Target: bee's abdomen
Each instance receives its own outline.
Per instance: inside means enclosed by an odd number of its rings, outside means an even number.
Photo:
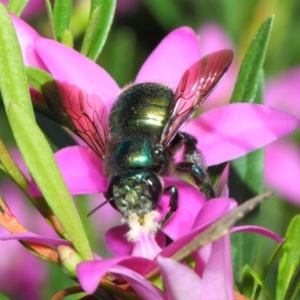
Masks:
[[[108,177],[130,170],[151,170],[155,172],[162,173],[168,161],[167,157],[161,157],[155,150],[167,121],[170,105],[174,95],[173,91],[166,86],[155,83],[144,83],[131,86],[125,90],[119,95],[112,108],[109,118],[109,125],[110,133],[109,142],[106,149],[105,160],[105,172]]]
[[[169,108],[171,102],[174,96],[174,94],[172,90],[166,86],[155,83],[143,83],[141,84],[133,85],[128,88],[119,95],[112,108],[109,118],[110,133],[113,137],[114,134],[122,134],[125,136],[135,135],[138,133],[150,134],[155,141],[158,139],[167,121]]]

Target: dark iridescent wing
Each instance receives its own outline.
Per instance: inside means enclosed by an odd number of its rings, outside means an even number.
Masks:
[[[228,70],[233,58],[233,50],[220,50],[207,55],[192,65],[186,70],[181,79],[177,88],[171,107],[168,121],[164,129],[159,143],[164,147],[166,147],[183,122],[201,105],[206,98],[213,90],[224,74]]]
[[[106,140],[108,136],[108,115],[106,107],[100,99],[94,94],[87,94],[74,85],[71,85],[65,82],[57,82],[52,81],[45,84],[42,88],[42,94],[51,112],[51,116],[63,125],[67,127],[85,141],[99,156],[104,157],[105,151]]]

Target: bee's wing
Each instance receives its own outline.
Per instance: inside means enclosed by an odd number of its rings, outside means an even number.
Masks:
[[[106,140],[108,136],[108,115],[106,107],[96,95],[92,94],[87,94],[74,85],[71,85],[65,82],[52,81],[45,84],[42,88],[42,94],[51,112],[52,117],[57,120],[63,125],[67,127],[84,140],[99,156],[104,157]]]
[[[189,67],[183,75],[176,90],[174,98],[171,104],[170,115],[169,113],[168,121],[161,135],[160,144],[164,147],[166,147],[183,122],[198,108],[212,91],[229,67],[233,58],[233,50],[220,50],[207,55]]]

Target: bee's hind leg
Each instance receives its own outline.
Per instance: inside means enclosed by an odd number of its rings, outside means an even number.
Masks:
[[[170,210],[160,222],[160,224],[161,228],[165,226],[165,225],[171,218],[178,208],[178,192],[176,187],[174,186],[170,186],[164,189],[164,193],[170,193]]]
[[[201,152],[196,148],[197,140],[193,137],[186,133],[182,132],[178,132],[169,147],[173,147],[176,151],[180,145],[183,145],[183,161],[176,164],[176,171],[180,173],[190,175],[200,190],[203,185],[206,197],[210,199],[215,197],[215,192],[211,184],[208,174],[206,173]]]

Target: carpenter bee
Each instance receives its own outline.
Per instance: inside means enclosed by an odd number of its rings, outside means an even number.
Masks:
[[[133,215],[137,217],[139,223],[143,224],[147,215],[157,209],[160,199],[164,193],[170,193],[170,209],[159,225],[164,226],[176,211],[178,206],[178,194],[176,186],[164,187],[162,177],[166,175],[181,174],[188,174],[199,188],[203,187],[208,199],[213,198],[215,193],[204,167],[201,152],[196,148],[197,140],[192,136],[178,130],[183,123],[203,102],[215,87],[229,67],[233,58],[233,52],[229,50],[219,50],[204,57],[190,66],[183,74],[175,92],[168,86],[158,83],[149,82],[130,85],[123,89],[114,102],[108,117],[108,129],[101,120],[105,117],[103,108],[97,107],[85,97],[84,92],[74,93],[71,86],[65,83],[55,82],[57,89],[53,89],[53,85],[45,84],[42,89],[42,93],[49,108],[59,121],[81,137],[104,161],[104,171],[109,181],[108,189],[104,194],[108,202],[128,220]],[[175,153],[182,148],[182,159],[179,163],[174,161]],[[103,203],[93,210],[90,214],[103,205]]]

